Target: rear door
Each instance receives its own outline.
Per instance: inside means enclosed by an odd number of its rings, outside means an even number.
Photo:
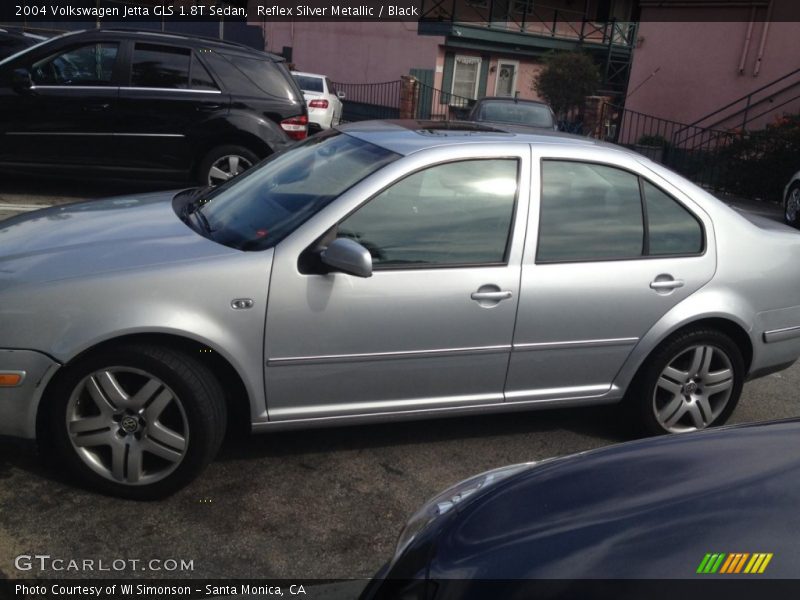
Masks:
[[[716,256],[711,223],[707,215],[674,187],[648,173],[634,158],[618,153],[591,149],[549,150],[544,146],[534,149],[535,165],[529,230],[523,261],[519,310],[506,389],[507,401],[547,401],[620,395],[611,387],[616,374],[639,340],[663,315],[709,281],[716,270]]]
[[[127,167],[152,171],[161,171],[167,176],[189,173],[194,163],[198,150],[192,138],[193,134],[201,130],[204,122],[228,111],[229,99],[204,64],[198,52],[188,47],[145,41],[134,41],[130,49],[131,57],[128,81],[120,90],[120,118],[115,135],[119,151]]]

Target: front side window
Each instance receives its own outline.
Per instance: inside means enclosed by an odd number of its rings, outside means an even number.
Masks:
[[[636,258],[643,255],[644,227],[638,177],[628,172],[608,166],[577,162],[547,160],[542,162],[542,188],[537,262],[602,260]]]
[[[483,159],[440,164],[413,174],[396,183],[372,199],[339,225],[338,236],[354,239],[371,251],[374,267],[414,267],[505,264],[518,186],[518,161],[514,159]]]
[[[34,84],[42,86],[95,86],[110,85],[118,52],[118,43],[94,43],[81,46],[43,59],[33,64],[30,70]]]
[[[137,43],[134,48],[131,78],[131,85],[135,87],[176,89],[187,89],[189,85],[189,74],[191,54],[188,49]]]

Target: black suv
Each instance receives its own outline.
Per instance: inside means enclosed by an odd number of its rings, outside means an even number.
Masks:
[[[303,96],[281,57],[229,43],[180,35],[105,29],[63,35],[28,51],[0,62],[0,168],[18,170],[43,169],[52,173],[88,176],[105,173],[130,178],[190,181],[214,185],[232,177],[263,158],[307,136],[308,118]]]

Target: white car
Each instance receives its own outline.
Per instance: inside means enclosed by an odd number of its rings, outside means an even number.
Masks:
[[[311,132],[317,128],[321,130],[328,129],[339,124],[342,119],[344,92],[335,92],[333,85],[328,77],[318,74],[299,72],[291,72],[302,91],[308,107],[309,128]]]

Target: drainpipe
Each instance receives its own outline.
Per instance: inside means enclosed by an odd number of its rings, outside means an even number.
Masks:
[[[755,21],[756,8],[754,5],[751,10],[751,14],[749,23],[739,65],[739,75],[744,74],[746,58],[748,53]]]
[[[773,5],[773,0],[770,0],[768,5],[766,17],[762,34],[758,57],[754,69],[753,77],[757,77],[760,71],[760,70],[767,40]]]

